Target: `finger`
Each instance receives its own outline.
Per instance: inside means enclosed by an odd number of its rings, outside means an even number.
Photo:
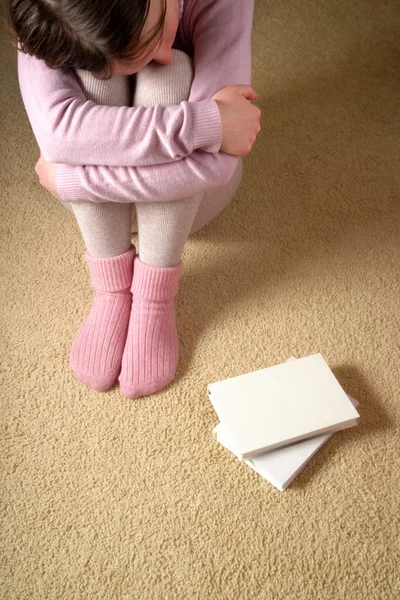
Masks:
[[[254,100],[258,99],[259,95],[258,94],[253,88],[250,88],[246,90],[243,90],[242,94],[246,99],[250,100]]]

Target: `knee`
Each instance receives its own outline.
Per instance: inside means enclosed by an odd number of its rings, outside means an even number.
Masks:
[[[75,75],[87,99],[99,104],[111,106],[130,106],[131,92],[131,85],[129,76],[114,76],[107,80],[102,80],[97,78],[90,72],[82,70],[76,70]]]
[[[179,50],[173,49],[173,59],[171,64],[167,65],[163,65],[153,62],[149,64],[136,74],[136,83],[133,101],[133,106],[142,106],[147,107],[159,105],[168,106],[179,104],[183,101],[188,100],[193,79],[194,73],[193,61],[191,57]]]

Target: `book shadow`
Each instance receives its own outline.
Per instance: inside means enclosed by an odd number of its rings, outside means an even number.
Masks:
[[[344,453],[356,444],[365,445],[369,437],[377,431],[381,431],[393,427],[395,423],[384,407],[379,392],[355,366],[342,365],[332,370],[345,392],[360,402],[356,408],[360,415],[358,425],[335,433],[331,437],[306,466],[285,491],[297,492],[305,490],[308,486],[318,475],[323,473],[329,461]]]

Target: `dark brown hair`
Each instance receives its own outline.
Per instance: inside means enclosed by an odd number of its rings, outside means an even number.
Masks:
[[[135,59],[154,40],[163,29],[166,11],[166,0],[159,0],[163,5],[163,13],[158,24],[139,47],[139,40],[148,15],[151,0],[9,0],[9,14],[11,30],[19,50],[44,60],[49,67],[67,69],[73,68],[87,70],[102,78],[109,78],[111,74],[111,59]]]

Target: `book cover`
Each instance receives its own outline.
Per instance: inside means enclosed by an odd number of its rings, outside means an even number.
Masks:
[[[250,459],[283,446],[299,441],[356,425],[359,414],[347,396],[321,354],[309,356],[214,383],[208,385],[208,394],[221,423],[229,432],[238,456],[241,460]]]

